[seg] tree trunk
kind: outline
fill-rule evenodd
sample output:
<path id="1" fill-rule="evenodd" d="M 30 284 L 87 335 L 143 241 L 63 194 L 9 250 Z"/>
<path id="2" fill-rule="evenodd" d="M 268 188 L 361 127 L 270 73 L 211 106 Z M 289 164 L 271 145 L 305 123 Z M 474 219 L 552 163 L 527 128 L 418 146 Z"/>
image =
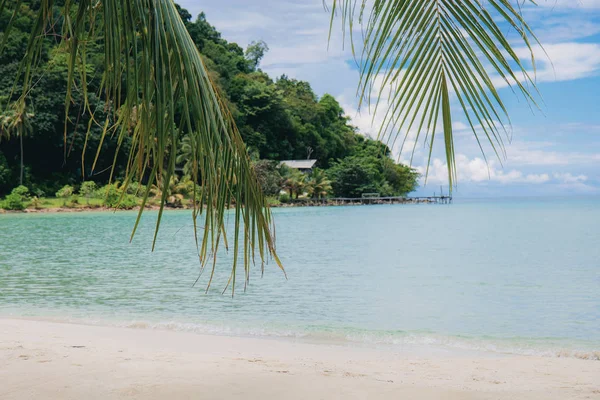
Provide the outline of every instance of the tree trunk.
<path id="1" fill-rule="evenodd" d="M 20 185 L 23 185 L 24 165 L 24 161 L 23 156 L 24 153 L 23 148 L 23 132 L 21 132 L 19 136 L 20 138 Z"/>

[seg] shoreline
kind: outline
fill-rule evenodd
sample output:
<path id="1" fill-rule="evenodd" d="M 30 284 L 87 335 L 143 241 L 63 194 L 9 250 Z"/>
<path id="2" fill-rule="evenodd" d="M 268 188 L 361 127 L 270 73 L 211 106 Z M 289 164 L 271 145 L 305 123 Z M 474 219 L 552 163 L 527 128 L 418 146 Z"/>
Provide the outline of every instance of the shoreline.
<path id="1" fill-rule="evenodd" d="M 549 358 L 529 356 L 470 354 L 421 354 L 404 350 L 370 349 L 357 346 L 341 346 L 270 339 L 206 335 L 184 332 L 70 324 L 0 317 L 0 357 L 5 367 L 0 370 L 0 399 L 38 398 L 53 399 L 90 397 L 95 398 L 161 399 L 171 395 L 175 398 L 286 399 L 334 398 L 353 399 L 373 398 L 388 399 L 410 398 L 429 399 L 531 399 L 600 398 L 600 362 L 567 358 Z"/>
<path id="2" fill-rule="evenodd" d="M 83 207 L 56 207 L 36 209 L 32 209 L 28 208 L 23 210 L 8 210 L 0 209 L 0 215 L 15 215 L 38 214 L 59 214 L 78 213 L 95 212 L 106 213 L 135 212 L 139 212 L 140 206 L 127 209 L 118 209 L 106 207 Z M 194 209 L 190 207 L 169 207 L 165 206 L 163 211 L 191 211 Z M 146 206 L 143 211 L 157 211 L 161 208 L 158 206 Z"/>
<path id="3" fill-rule="evenodd" d="M 269 208 L 293 208 L 316 207 L 364 206 L 375 205 L 389 205 L 442 204 L 424 200 L 414 200 L 410 199 L 403 201 L 389 202 L 381 201 L 373 201 L 369 202 L 361 199 L 354 199 L 354 201 L 338 202 L 326 202 L 314 200 L 306 200 L 296 201 L 288 203 L 274 204 L 269 205 Z M 80 206 L 82 207 L 53 207 L 34 209 L 36 208 L 26 208 L 22 210 L 8 210 L 0 208 L 0 214 L 16 214 L 61 213 L 94 212 L 113 212 L 136 211 L 140 210 L 139 206 L 127 209 L 122 209 L 106 207 L 102 206 L 98 207 Z M 193 210 L 193 208 L 188 206 L 178 207 L 173 207 L 165 206 L 163 210 L 174 211 Z M 146 205 L 143 211 L 155 211 L 161 208 L 158 206 L 150 206 Z M 230 209 L 236 209 L 233 205 Z"/>
<path id="4" fill-rule="evenodd" d="M 206 323 L 193 323 L 174 320 L 118 319 L 63 317 L 56 315 L 33 315 L 21 316 L 17 313 L 0 314 L 0 320 L 12 320 L 81 326 L 129 329 L 140 331 L 159 331 L 216 337 L 225 337 L 262 340 L 315 345 L 329 345 L 343 348 L 354 347 L 369 350 L 381 350 L 422 355 L 452 355 L 456 356 L 475 355 L 487 358 L 510 356 L 518 356 L 552 358 L 568 358 L 600 362 L 600 348 L 584 343 L 555 342 L 542 344 L 533 342 L 525 343 L 516 339 L 505 341 L 500 339 L 465 337 L 461 335 L 417 334 L 408 332 L 403 335 L 396 335 L 376 331 L 372 332 L 339 330 L 331 331 L 296 330 L 287 328 L 259 327 L 252 325 L 245 327 Z"/>
<path id="5" fill-rule="evenodd" d="M 84 206 L 82 207 L 53 207 L 36 209 L 32 208 L 27 208 L 23 210 L 10 210 L 0 209 L 0 214 L 33 214 L 56 213 L 67 213 L 90 212 L 116 212 L 139 211 L 141 207 L 136 207 L 128 209 L 120 209 L 105 207 L 92 207 Z M 165 206 L 164 210 L 192 210 L 192 208 L 184 207 L 178 208 Z M 151 211 L 161 209 L 157 206 L 146 206 L 143 211 Z"/>

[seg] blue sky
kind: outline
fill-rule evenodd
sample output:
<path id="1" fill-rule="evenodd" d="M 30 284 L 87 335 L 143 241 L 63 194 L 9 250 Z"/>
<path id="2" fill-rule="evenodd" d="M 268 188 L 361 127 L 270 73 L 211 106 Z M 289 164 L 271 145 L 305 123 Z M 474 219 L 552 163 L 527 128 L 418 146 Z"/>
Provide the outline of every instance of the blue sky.
<path id="1" fill-rule="evenodd" d="M 538 0 L 539 6 L 526 9 L 525 16 L 542 43 L 552 62 L 540 51 L 535 52 L 538 59 L 537 81 L 542 98 L 541 110 L 533 112 L 522 99 L 516 98 L 509 89 L 502 89 L 501 93 L 512 119 L 512 142 L 506 145 L 506 157 L 499 162 L 489 151 L 486 165 L 472 134 L 465 127 L 458 112 L 453 118 L 456 122 L 457 139 L 455 148 L 459 178 L 457 196 L 473 197 L 501 195 L 600 195 L 600 0 Z M 359 75 L 352 63 L 348 45 L 344 46 L 340 28 L 335 30 L 328 48 L 329 14 L 324 10 L 322 0 L 229 0 L 211 1 L 181 0 L 180 4 L 195 15 L 204 10 L 208 19 L 226 38 L 244 47 L 252 40 L 264 40 L 271 47 L 260 67 L 273 77 L 283 74 L 310 82 L 317 94 L 330 93 L 338 99 L 355 125 L 365 134 L 376 133 L 380 115 L 370 115 L 366 109 L 358 111 L 355 93 Z M 422 183 L 419 194 L 430 194 L 447 183 L 447 174 L 441 146 L 437 146 L 429 172 L 427 184 Z M 424 170 L 427 152 L 419 142 L 413 161 L 413 167 Z M 400 159 L 406 161 L 411 157 L 407 154 L 399 154 Z"/>

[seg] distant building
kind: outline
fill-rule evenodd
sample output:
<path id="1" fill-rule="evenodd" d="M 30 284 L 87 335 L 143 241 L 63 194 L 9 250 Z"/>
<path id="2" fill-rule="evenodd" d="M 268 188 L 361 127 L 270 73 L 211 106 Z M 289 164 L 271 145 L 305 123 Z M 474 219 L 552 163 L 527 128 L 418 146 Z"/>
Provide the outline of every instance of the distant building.
<path id="1" fill-rule="evenodd" d="M 285 160 L 281 161 L 279 165 L 284 165 L 290 168 L 298 169 L 302 172 L 308 172 L 312 171 L 313 168 L 317 161 L 316 159 L 309 159 L 307 160 Z"/>

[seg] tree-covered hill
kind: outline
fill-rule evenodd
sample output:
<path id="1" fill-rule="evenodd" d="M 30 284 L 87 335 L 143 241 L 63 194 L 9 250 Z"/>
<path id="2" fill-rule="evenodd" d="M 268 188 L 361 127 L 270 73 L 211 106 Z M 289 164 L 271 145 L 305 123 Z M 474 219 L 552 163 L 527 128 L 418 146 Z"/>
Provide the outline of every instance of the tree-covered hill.
<path id="1" fill-rule="evenodd" d="M 191 36 L 201 53 L 214 83 L 230 110 L 251 155 L 256 160 L 317 159 L 319 168 L 324 169 L 332 188 L 327 195 L 358 196 L 364 192 L 379 192 L 386 195 L 403 195 L 417 188 L 417 174 L 410 168 L 394 163 L 386 146 L 357 133 L 338 102 L 330 95 L 316 96 L 309 83 L 283 76 L 273 79 L 260 69 L 260 61 L 269 48 L 263 41 L 252 42 L 244 49 L 235 43 L 229 43 L 207 20 L 203 12 L 195 19 L 184 9 L 178 9 Z M 21 92 L 20 83 L 14 80 L 24 54 L 38 4 L 37 0 L 24 0 L 19 18 L 13 21 L 13 30 L 0 57 L 0 197 L 20 184 L 21 160 L 23 164 L 23 183 L 34 195 L 52 195 L 65 185 L 79 186 L 83 181 L 94 181 L 101 185 L 108 182 L 117 147 L 117 138 L 105 133 L 104 119 L 118 118 L 114 105 L 105 103 L 102 93 L 102 83 L 104 48 L 101 40 L 88 49 L 86 55 L 88 67 L 83 73 L 89 94 L 89 108 L 85 105 L 79 87 L 73 88 L 73 100 L 69 107 L 69 115 L 65 118 L 65 96 L 67 89 L 68 55 L 49 31 L 33 81 L 34 85 L 28 97 L 28 117 L 17 130 L 11 118 L 11 106 Z M 119 179 L 124 173 L 130 141 L 126 136 L 117 155 L 113 179 Z M 185 156 L 186 137 L 182 137 L 179 161 L 180 176 L 190 167 Z M 0 14 L 0 33 L 8 24 L 13 10 L 8 7 Z M 280 178 L 268 178 L 284 189 L 286 171 L 276 171 Z M 64 1 L 56 1 L 55 6 L 60 7 Z M 1 32 L 0 43 L 4 40 Z"/>

